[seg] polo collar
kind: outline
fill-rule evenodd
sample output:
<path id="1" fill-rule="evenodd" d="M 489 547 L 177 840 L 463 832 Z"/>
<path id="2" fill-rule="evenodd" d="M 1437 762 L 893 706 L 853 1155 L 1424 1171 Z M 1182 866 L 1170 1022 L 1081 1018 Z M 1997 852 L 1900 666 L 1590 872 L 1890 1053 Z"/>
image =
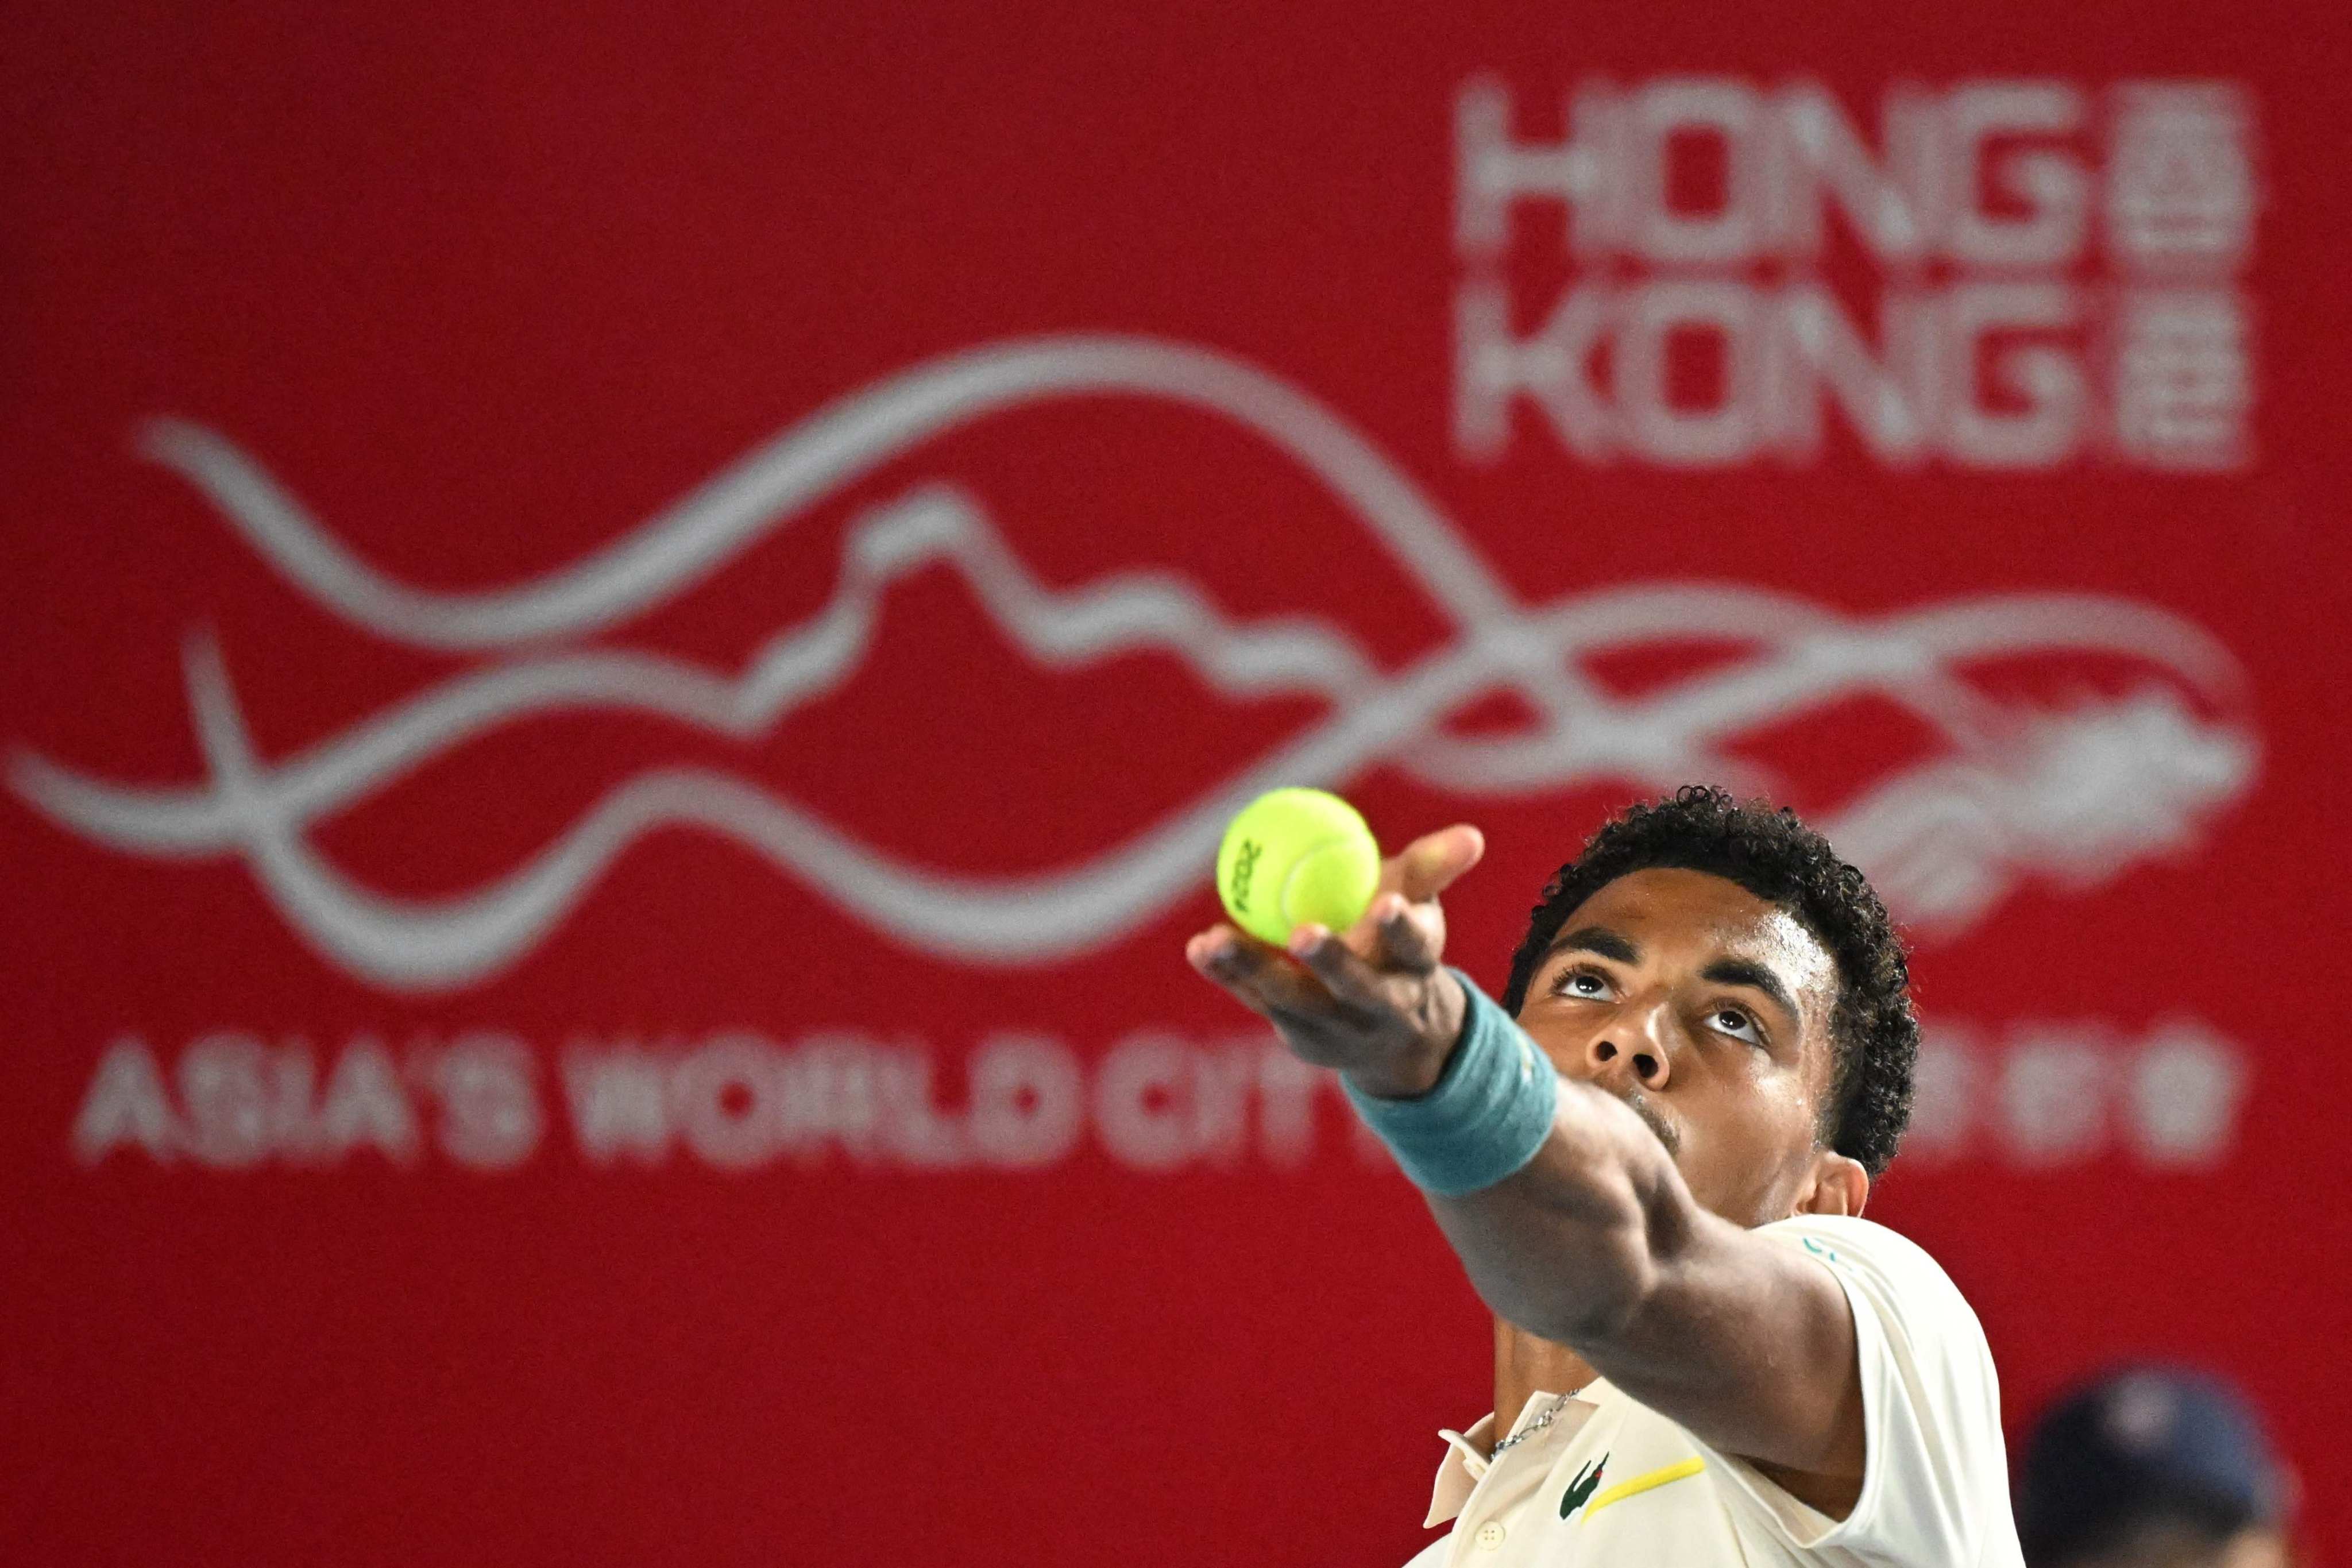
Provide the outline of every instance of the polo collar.
<path id="1" fill-rule="evenodd" d="M 1491 1412 L 1465 1431 L 1443 1429 L 1438 1433 L 1449 1449 L 1437 1470 L 1424 1529 L 1454 1520 L 1495 1464 L 1486 1452 L 1494 1440 L 1495 1418 Z M 1569 1401 L 1552 1425 L 1513 1451 L 1530 1456 L 1549 1452 L 1570 1442 L 1612 1390 L 1606 1380 L 1597 1380 Z M 1529 1396 L 1511 1431 L 1522 1429 L 1559 1397 L 1549 1391 L 1537 1390 Z"/>

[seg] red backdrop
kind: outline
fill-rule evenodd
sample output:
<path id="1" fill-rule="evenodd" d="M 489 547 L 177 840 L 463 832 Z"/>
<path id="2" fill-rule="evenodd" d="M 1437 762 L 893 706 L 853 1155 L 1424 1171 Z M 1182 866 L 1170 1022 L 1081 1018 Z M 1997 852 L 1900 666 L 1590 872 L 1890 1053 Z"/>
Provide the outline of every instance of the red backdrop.
<path id="1" fill-rule="evenodd" d="M 1345 789 L 1389 841 L 1466 817 L 1494 847 L 1453 903 L 1457 958 L 1494 986 L 1539 883 L 1612 805 L 1689 776 L 1771 792 L 1827 824 L 1911 922 L 1930 1037 L 1918 1133 L 1871 1207 L 1942 1258 L 1986 1321 L 2013 1421 L 2105 1359 L 2155 1352 L 2218 1366 L 2259 1397 L 2306 1483 L 2313 1541 L 2341 1560 L 2345 1151 L 2338 1134 L 2344 640 L 2342 9 L 1999 4 L 1957 11 L 1448 5 L 1440 12 L 745 7 L 504 16 L 439 4 L 361 20 L 282 8 L 16 6 L 0 26 L 5 168 L 5 852 L 6 1555 L 26 1562 L 1391 1562 L 1411 1552 L 1439 1426 L 1486 1407 L 1486 1320 L 1407 1186 L 1360 1147 L 1339 1106 L 1182 965 L 1219 821 L 1266 783 Z"/>

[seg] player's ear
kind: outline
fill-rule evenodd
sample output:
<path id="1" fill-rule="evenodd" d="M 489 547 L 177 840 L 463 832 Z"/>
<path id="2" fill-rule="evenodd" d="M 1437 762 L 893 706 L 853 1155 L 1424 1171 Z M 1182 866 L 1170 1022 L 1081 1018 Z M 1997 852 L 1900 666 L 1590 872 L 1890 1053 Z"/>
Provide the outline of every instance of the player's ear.
<path id="1" fill-rule="evenodd" d="M 1865 1205 L 1870 1184 L 1869 1174 L 1859 1162 L 1829 1149 L 1816 1152 L 1807 1188 L 1801 1194 L 1796 1213 L 1860 1217 Z"/>

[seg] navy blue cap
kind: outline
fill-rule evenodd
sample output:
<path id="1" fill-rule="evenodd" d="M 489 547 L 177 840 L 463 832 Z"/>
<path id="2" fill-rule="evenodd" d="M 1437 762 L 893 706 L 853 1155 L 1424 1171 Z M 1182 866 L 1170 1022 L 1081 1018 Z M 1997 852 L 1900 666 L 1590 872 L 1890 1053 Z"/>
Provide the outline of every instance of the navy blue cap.
<path id="1" fill-rule="evenodd" d="M 2219 1378 L 2185 1368 L 2144 1364 L 2119 1368 L 2078 1389 L 2044 1413 L 2030 1435 L 2019 1479 L 2016 1516 L 2027 1562 L 2044 1564 L 2145 1522 L 2168 1519 L 2201 1528 L 2221 1539 L 2252 1525 L 2277 1522 L 2284 1499 L 2279 1468 L 2258 1416 L 2245 1400 Z"/>

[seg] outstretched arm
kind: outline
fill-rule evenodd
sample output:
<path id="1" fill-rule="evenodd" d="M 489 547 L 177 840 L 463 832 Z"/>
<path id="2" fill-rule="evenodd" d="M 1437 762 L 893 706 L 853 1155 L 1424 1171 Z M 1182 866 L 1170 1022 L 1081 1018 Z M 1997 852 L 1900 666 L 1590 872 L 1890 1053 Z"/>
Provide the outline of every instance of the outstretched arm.
<path id="1" fill-rule="evenodd" d="M 1624 1103 L 1591 1084 L 1558 1079 L 1523 1148 L 1491 1147 L 1533 1103 L 1500 1065 L 1533 1057 L 1547 1081 L 1551 1069 L 1511 1019 L 1440 963 L 1445 928 L 1437 896 L 1482 854 L 1477 830 L 1460 826 L 1419 839 L 1385 865 L 1381 891 L 1364 919 L 1345 934 L 1302 927 L 1286 953 L 1221 925 L 1192 938 L 1186 953 L 1198 969 L 1271 1022 L 1295 1054 L 1340 1071 L 1377 1120 L 1383 1101 L 1431 1107 L 1462 1100 L 1471 1074 L 1497 1086 L 1462 1128 L 1432 1134 L 1461 1143 L 1462 1164 L 1434 1164 L 1420 1173 L 1433 1213 L 1486 1303 L 1520 1328 L 1576 1350 L 1613 1383 L 1716 1447 L 1765 1465 L 1794 1493 L 1836 1514 L 1852 1505 L 1864 1465 L 1863 1410 L 1852 1311 L 1834 1277 L 1802 1256 L 1700 1208 L 1661 1142 Z M 1467 1190 L 1436 1172 L 1472 1171 Z"/>

